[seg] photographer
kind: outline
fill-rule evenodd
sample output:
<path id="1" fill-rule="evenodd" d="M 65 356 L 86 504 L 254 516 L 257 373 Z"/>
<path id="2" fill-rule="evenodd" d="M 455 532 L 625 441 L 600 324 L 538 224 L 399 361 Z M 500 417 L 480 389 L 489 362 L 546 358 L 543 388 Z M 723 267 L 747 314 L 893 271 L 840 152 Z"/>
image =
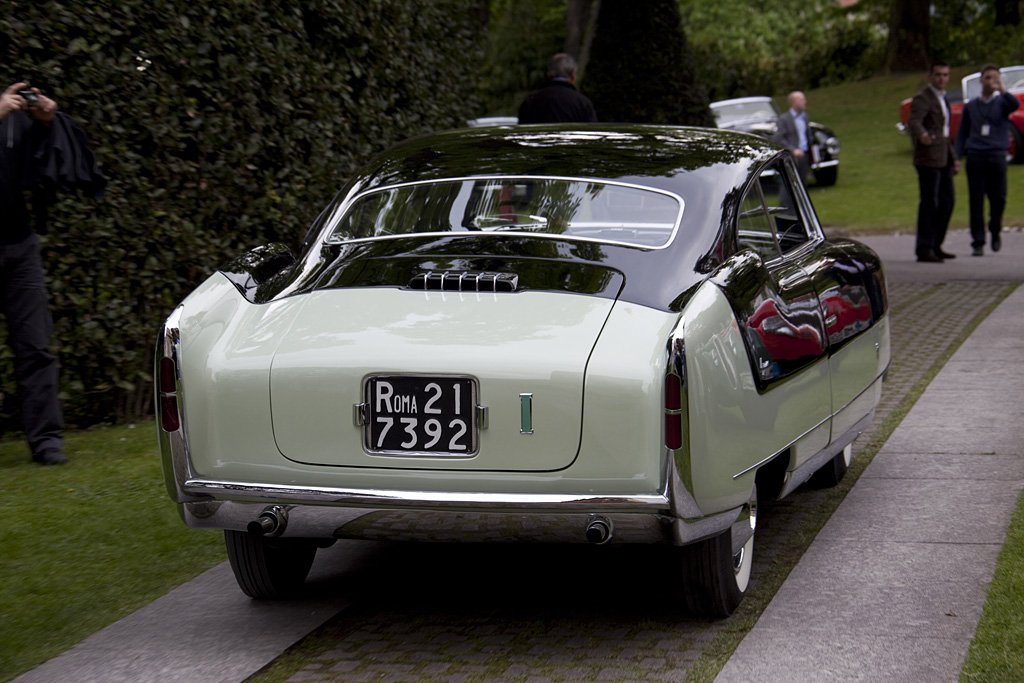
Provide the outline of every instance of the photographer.
<path id="1" fill-rule="evenodd" d="M 14 363 L 24 429 L 33 460 L 43 465 L 56 465 L 68 461 L 63 452 L 63 423 L 58 401 L 58 370 L 56 357 L 49 350 L 52 321 L 36 232 L 45 232 L 45 210 L 57 189 L 82 189 L 97 197 L 105 184 L 80 128 L 69 118 L 57 112 L 57 103 L 23 81 L 8 87 L 0 97 L 0 217 L 0 310 L 6 319 L 9 344 L 14 352 Z M 25 196 L 30 190 L 32 194 L 31 214 Z"/>

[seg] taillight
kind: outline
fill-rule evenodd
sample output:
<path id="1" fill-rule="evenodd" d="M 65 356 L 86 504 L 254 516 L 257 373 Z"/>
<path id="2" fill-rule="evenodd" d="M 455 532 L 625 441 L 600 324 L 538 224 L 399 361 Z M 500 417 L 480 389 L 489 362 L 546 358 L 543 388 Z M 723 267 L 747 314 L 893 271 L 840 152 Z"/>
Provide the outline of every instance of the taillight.
<path id="1" fill-rule="evenodd" d="M 159 379 L 161 426 L 166 431 L 170 432 L 177 431 L 180 427 L 180 422 L 176 389 L 176 369 L 173 359 L 165 356 L 160 359 L 159 368 Z"/>
<path id="2" fill-rule="evenodd" d="M 164 393 L 174 393 L 176 390 L 175 369 L 174 360 L 168 357 L 162 357 L 160 361 L 159 375 L 160 391 Z"/>
<path id="3" fill-rule="evenodd" d="M 665 444 L 667 448 L 674 450 L 681 448 L 683 441 L 682 412 L 681 408 L 682 402 L 681 398 L 682 386 L 680 376 L 673 374 L 667 374 L 665 381 Z"/>

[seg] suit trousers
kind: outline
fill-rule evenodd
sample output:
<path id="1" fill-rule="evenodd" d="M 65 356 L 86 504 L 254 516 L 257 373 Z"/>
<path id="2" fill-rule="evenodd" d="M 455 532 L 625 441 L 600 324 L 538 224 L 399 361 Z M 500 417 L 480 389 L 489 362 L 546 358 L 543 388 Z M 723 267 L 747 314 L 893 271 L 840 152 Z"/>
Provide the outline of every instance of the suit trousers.
<path id="1" fill-rule="evenodd" d="M 52 321 L 41 261 L 38 237 L 33 233 L 22 241 L 12 244 L 0 244 L 0 304 L 8 329 L 8 342 L 14 354 L 14 367 L 21 407 L 22 418 L 28 444 L 34 456 L 48 449 L 62 447 L 63 420 L 60 411 L 58 397 L 58 370 L 57 359 L 49 350 Z"/>
<path id="2" fill-rule="evenodd" d="M 1000 233 L 1007 194 L 1007 164 L 1005 156 L 973 158 L 968 152 L 966 164 L 969 196 L 970 224 L 973 248 L 984 247 L 986 240 L 984 214 L 984 199 L 988 197 L 990 209 L 989 231 L 994 235 Z"/>
<path id="3" fill-rule="evenodd" d="M 952 166 L 934 167 L 915 165 L 918 174 L 920 195 L 915 252 L 918 257 L 937 254 L 945 238 L 955 201 L 955 191 L 953 181 L 954 174 Z"/>

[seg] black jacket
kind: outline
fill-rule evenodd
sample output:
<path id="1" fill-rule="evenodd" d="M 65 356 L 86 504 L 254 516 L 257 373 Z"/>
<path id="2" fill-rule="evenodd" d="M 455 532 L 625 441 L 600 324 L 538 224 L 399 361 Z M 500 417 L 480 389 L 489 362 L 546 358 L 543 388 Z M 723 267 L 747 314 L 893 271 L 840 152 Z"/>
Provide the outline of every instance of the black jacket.
<path id="1" fill-rule="evenodd" d="M 544 87 L 528 96 L 521 105 L 518 114 L 519 124 L 582 122 L 580 123 L 597 122 L 597 116 L 592 103 L 587 97 L 578 92 L 574 86 L 566 81 L 552 80 Z"/>
<path id="2" fill-rule="evenodd" d="M 31 118 L 22 111 L 11 113 L 0 122 L 0 243 L 14 243 L 25 239 L 33 229 L 42 234 L 46 231 L 46 207 L 54 201 L 56 191 L 80 191 L 87 196 L 96 197 L 101 196 L 106 183 L 82 130 L 71 118 L 59 112 L 48 126 Z M 25 198 L 28 191 L 32 192 L 34 223 L 27 207 Z"/>
<path id="3" fill-rule="evenodd" d="M 31 231 L 31 219 L 25 202 L 25 192 L 31 188 L 37 175 L 34 159 L 47 140 L 50 131 L 48 127 L 31 119 L 21 111 L 14 111 L 0 122 L 0 243 L 15 243 L 27 238 Z"/>

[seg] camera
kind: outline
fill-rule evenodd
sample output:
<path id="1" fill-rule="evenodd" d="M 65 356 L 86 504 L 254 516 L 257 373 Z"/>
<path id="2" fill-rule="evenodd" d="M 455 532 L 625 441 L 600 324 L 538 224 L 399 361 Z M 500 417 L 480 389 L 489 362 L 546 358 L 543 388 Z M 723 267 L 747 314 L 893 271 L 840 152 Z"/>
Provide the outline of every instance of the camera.
<path id="1" fill-rule="evenodd" d="M 38 102 L 38 97 L 33 90 L 27 88 L 19 90 L 17 94 L 21 96 L 26 102 L 29 108 L 34 107 Z"/>

